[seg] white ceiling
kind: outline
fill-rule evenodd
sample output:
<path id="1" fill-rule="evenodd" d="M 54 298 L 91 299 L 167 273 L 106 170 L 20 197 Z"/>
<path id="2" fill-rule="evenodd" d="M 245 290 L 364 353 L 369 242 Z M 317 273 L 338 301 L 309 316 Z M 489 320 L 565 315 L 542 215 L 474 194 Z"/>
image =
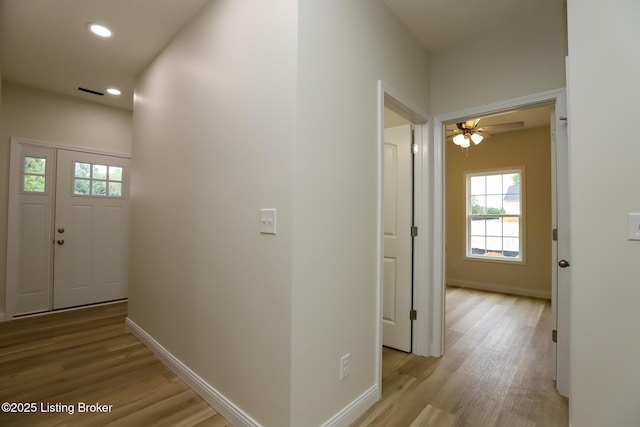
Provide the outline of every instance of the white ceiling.
<path id="1" fill-rule="evenodd" d="M 0 0 L 0 63 L 2 67 L 2 79 L 127 109 L 132 109 L 134 78 L 169 42 L 208 0 Z M 88 32 L 86 28 L 86 22 L 96 22 L 108 26 L 114 33 L 110 39 L 102 39 Z M 108 87 L 117 87 L 124 93 L 118 98 L 107 94 L 101 97 L 77 91 L 78 86 L 102 92 Z"/>
<path id="2" fill-rule="evenodd" d="M 209 0 L 0 0 L 0 61 L 3 79 L 121 108 L 132 109 L 134 78 L 168 43 L 179 31 Z M 556 0 L 384 0 L 389 7 L 421 41 L 430 52 L 460 44 L 493 29 L 524 19 L 550 4 L 562 1 Z M 98 22 L 111 28 L 115 35 L 109 39 L 101 39 L 88 32 L 85 26 L 87 22 Z M 102 97 L 79 92 L 78 87 L 104 92 L 105 88 L 116 86 L 124 92 L 119 98 L 106 94 Z"/>
<path id="3" fill-rule="evenodd" d="M 510 132 L 517 132 L 526 129 L 550 125 L 551 111 L 551 106 L 538 107 L 495 115 L 487 117 L 481 117 L 477 127 L 504 124 L 502 123 L 523 122 L 524 124 L 523 128 L 509 129 L 497 129 L 486 132 L 492 135 L 495 134 Z M 447 130 L 453 130 L 458 128 L 455 123 L 445 125 Z M 448 136 L 453 134 L 451 132 L 447 132 Z"/>
<path id="4" fill-rule="evenodd" d="M 517 122 L 523 122 L 523 128 L 507 129 L 496 129 L 486 133 L 495 134 L 510 132 L 517 132 L 526 129 L 550 125 L 551 111 L 551 106 L 543 106 L 499 114 L 488 117 L 481 117 L 479 122 L 478 127 Z M 384 127 L 386 128 L 404 125 L 411 122 L 410 121 L 385 107 L 384 120 L 385 120 Z M 449 131 L 457 129 L 456 123 L 448 123 L 445 128 Z M 451 132 L 447 132 L 448 137 L 454 134 Z"/>

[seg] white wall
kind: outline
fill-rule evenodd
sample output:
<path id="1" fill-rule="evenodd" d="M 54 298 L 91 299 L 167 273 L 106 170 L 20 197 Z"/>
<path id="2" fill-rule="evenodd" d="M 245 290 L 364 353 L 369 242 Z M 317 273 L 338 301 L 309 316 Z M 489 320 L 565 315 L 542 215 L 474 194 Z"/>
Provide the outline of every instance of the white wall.
<path id="1" fill-rule="evenodd" d="M 376 316 L 376 230 L 377 80 L 382 79 L 421 108 L 428 112 L 428 55 L 380 0 L 301 0 L 299 6 L 298 77 L 298 136 L 295 159 L 293 272 L 292 426 L 320 425 L 373 385 L 375 380 L 375 323 L 381 321 Z M 339 380 L 339 357 L 351 352 L 351 375 L 344 381 Z"/>
<path id="2" fill-rule="evenodd" d="M 0 311 L 4 311 L 6 280 L 7 203 L 8 203 L 10 136 L 61 144 L 84 147 L 126 154 L 131 154 L 132 138 L 132 115 L 130 111 L 105 106 L 50 92 L 5 81 L 2 85 L 0 119 L 0 213 L 0 252 Z"/>
<path id="3" fill-rule="evenodd" d="M 132 115 L 131 111 L 106 106 L 59 94 L 9 82 L 3 82 L 2 107 L 3 126 L 2 130 L 3 144 L 11 136 L 44 141 L 54 143 L 91 148 L 126 154 L 130 154 L 132 145 Z"/>
<path id="4" fill-rule="evenodd" d="M 224 0 L 210 4 L 138 78 L 134 111 L 135 142 L 132 187 L 130 318 L 238 407 L 266 426 L 318 425 L 333 416 L 375 383 L 376 284 L 377 80 L 382 78 L 427 111 L 428 107 L 428 55 L 379 0 L 350 2 L 321 0 L 261 2 Z M 258 210 L 267 207 L 278 207 L 278 236 L 259 235 Z M 352 374 L 345 382 L 338 381 L 339 356 L 352 352 Z"/>
<path id="5" fill-rule="evenodd" d="M 640 53 L 637 44 L 640 39 L 640 3 L 636 0 L 615 0 L 608 2 L 593 0 L 568 0 L 569 71 L 568 76 L 570 150 L 572 194 L 571 200 L 572 222 L 572 324 L 570 400 L 572 426 L 636 426 L 640 424 L 640 408 L 638 404 L 640 345 L 638 330 L 640 324 L 638 262 L 640 258 L 640 242 L 627 241 L 626 213 L 640 211 L 640 167 L 640 144 L 635 136 L 629 137 L 629 127 L 638 121 L 638 96 L 640 92 Z"/>
<path id="6" fill-rule="evenodd" d="M 267 2 L 247 0 L 222 0 L 209 3 L 137 79 L 134 107 L 134 150 L 131 203 L 130 290 L 129 318 L 239 408 L 265 426 L 288 426 L 290 417 L 291 353 L 292 196 L 295 131 L 296 50 L 297 4 L 296 0 L 274 0 Z M 278 208 L 277 236 L 259 234 L 260 208 Z"/>
<path id="7" fill-rule="evenodd" d="M 437 115 L 560 88 L 565 86 L 565 75 L 566 37 L 565 14 L 562 2 L 558 1 L 555 6 L 541 9 L 539 13 L 524 20 L 519 20 L 504 28 L 493 30 L 487 27 L 487 33 L 483 36 L 459 46 L 431 53 L 431 114 Z"/>

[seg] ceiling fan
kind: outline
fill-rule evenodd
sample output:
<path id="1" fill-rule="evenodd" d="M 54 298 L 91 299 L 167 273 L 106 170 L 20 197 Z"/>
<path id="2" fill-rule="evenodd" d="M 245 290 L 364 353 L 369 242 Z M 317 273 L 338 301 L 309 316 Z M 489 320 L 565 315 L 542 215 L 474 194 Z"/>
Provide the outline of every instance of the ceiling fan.
<path id="1" fill-rule="evenodd" d="M 446 129 L 453 134 L 447 136 L 451 138 L 456 145 L 465 148 L 470 147 L 471 143 L 477 145 L 486 137 L 492 137 L 487 131 L 509 129 L 521 128 L 525 125 L 523 121 L 491 125 L 478 127 L 478 124 L 481 119 L 474 119 L 463 122 L 456 123 L 457 129 Z"/>

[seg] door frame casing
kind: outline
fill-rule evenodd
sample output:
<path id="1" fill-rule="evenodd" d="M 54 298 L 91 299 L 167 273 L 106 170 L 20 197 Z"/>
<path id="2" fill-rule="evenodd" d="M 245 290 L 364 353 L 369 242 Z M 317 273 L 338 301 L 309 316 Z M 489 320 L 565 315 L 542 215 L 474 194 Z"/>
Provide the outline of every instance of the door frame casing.
<path id="1" fill-rule="evenodd" d="M 568 150 L 568 143 L 565 125 L 560 118 L 566 115 L 566 89 L 562 88 L 517 98 L 440 115 L 434 117 L 432 122 L 433 138 L 433 162 L 431 166 L 433 173 L 433 184 L 431 198 L 433 204 L 431 257 L 430 262 L 433 267 L 429 290 L 432 296 L 431 301 L 422 301 L 428 309 L 430 318 L 432 337 L 430 348 L 430 356 L 440 356 L 444 355 L 445 299 L 446 276 L 445 278 L 446 218 L 445 145 L 446 141 L 444 129 L 445 124 L 467 120 L 474 117 L 506 113 L 511 111 L 545 105 L 555 105 L 555 123 L 557 132 L 556 139 L 565 138 L 556 145 L 556 149 Z M 568 355 L 571 332 L 569 324 L 566 331 L 568 336 L 566 351 Z M 564 388 L 564 384 L 558 383 L 558 389 Z M 552 153 L 552 158 L 556 159 L 556 153 Z M 429 194 L 424 194 L 423 198 L 429 198 Z"/>
<path id="2" fill-rule="evenodd" d="M 48 149 L 52 149 L 52 156 L 53 166 L 51 170 L 52 177 L 49 195 L 51 202 L 50 210 L 54 208 L 53 203 L 55 199 L 55 176 L 57 172 L 56 163 L 56 156 L 57 150 L 64 150 L 131 159 L 131 155 L 127 153 L 49 142 L 17 137 L 10 137 L 10 164 L 8 202 L 7 241 L 7 256 L 5 298 L 5 309 L 4 318 L 0 320 L 9 321 L 15 317 L 18 280 L 17 274 L 19 255 L 18 251 L 19 229 L 16 225 L 20 215 L 18 199 L 19 193 L 17 187 L 22 172 L 14 165 L 19 164 L 23 146 L 29 146 Z"/>
<path id="3" fill-rule="evenodd" d="M 375 383 L 377 387 L 377 398 L 381 399 L 382 387 L 382 325 L 384 235 L 383 200 L 384 124 L 384 110 L 386 106 L 407 119 L 414 124 L 414 141 L 418 146 L 418 152 L 414 157 L 414 199 L 413 203 L 414 217 L 414 225 L 419 227 L 418 237 L 414 238 L 413 265 L 413 272 L 414 282 L 413 291 L 414 309 L 418 295 L 426 294 L 428 287 L 426 282 L 428 266 L 419 264 L 416 260 L 423 259 L 428 259 L 429 239 L 427 213 L 423 208 L 427 203 L 422 197 L 428 193 L 428 169 L 423 171 L 423 166 L 428 165 L 429 152 L 428 127 L 430 116 L 406 97 L 382 80 L 378 80 L 378 103 L 377 107 L 378 117 L 377 152 L 377 219 L 376 254 L 377 258 L 376 273 L 375 346 L 374 350 L 375 358 Z M 412 345 L 414 353 L 421 351 L 428 345 L 428 338 L 420 333 L 427 329 L 421 326 L 429 321 L 428 316 L 417 316 L 412 329 Z"/>

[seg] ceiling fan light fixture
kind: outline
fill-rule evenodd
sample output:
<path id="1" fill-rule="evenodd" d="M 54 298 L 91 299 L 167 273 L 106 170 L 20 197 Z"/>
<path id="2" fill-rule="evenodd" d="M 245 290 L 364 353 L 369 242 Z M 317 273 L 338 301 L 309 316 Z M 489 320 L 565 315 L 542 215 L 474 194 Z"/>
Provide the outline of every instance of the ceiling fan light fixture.
<path id="1" fill-rule="evenodd" d="M 471 135 L 471 139 L 475 145 L 477 145 L 483 140 L 483 136 L 479 134 L 475 133 L 474 133 L 472 134 Z"/>
<path id="2" fill-rule="evenodd" d="M 461 146 L 464 142 L 465 140 L 465 136 L 462 134 L 458 134 L 453 137 L 453 142 L 457 145 Z"/>
<path id="3" fill-rule="evenodd" d="M 464 137 L 463 135 L 463 139 L 462 141 L 459 145 L 463 148 L 469 148 L 470 146 L 470 141 L 469 137 L 465 135 Z"/>
<path id="4" fill-rule="evenodd" d="M 102 25 L 92 22 L 90 22 L 86 24 L 86 25 L 89 30 L 90 31 L 96 35 L 105 38 L 111 37 L 112 35 L 112 31 L 108 28 Z"/>

